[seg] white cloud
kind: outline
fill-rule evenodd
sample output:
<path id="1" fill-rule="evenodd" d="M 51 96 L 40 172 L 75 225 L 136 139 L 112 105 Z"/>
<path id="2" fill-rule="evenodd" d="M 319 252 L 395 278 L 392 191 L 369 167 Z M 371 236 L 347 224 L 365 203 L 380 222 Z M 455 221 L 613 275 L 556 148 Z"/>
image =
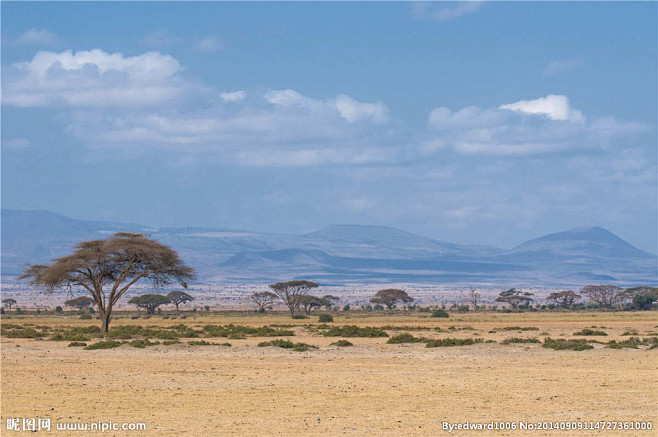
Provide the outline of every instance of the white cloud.
<path id="1" fill-rule="evenodd" d="M 566 96 L 549 95 L 548 97 L 502 105 L 497 108 L 483 109 L 473 106 L 454 111 L 448 108 L 440 107 L 431 111 L 429 118 L 429 127 L 437 134 L 423 142 L 419 148 L 421 154 L 430 155 L 446 148 L 450 148 L 463 154 L 476 154 L 521 156 L 584 148 L 602 148 L 608 146 L 621 138 L 629 138 L 645 129 L 641 124 L 620 122 L 613 117 L 604 117 L 588 122 L 580 111 L 572 109 Z"/>
<path id="2" fill-rule="evenodd" d="M 30 61 L 12 64 L 8 69 L 4 88 L 3 103 L 18 106 L 125 107 L 161 104 L 180 96 L 187 86 L 178 76 L 182 69 L 180 63 L 172 57 L 155 52 L 149 52 L 135 56 L 125 56 L 120 53 L 108 53 L 97 49 L 95 50 L 74 52 L 70 50 L 59 53 L 40 50 Z"/>
<path id="3" fill-rule="evenodd" d="M 387 107 L 382 102 L 372 103 L 362 103 L 355 100 L 349 96 L 342 94 L 337 96 L 335 100 L 336 106 L 341 116 L 346 120 L 350 122 L 355 122 L 364 120 L 368 120 L 377 123 L 382 123 L 388 120 Z"/>
<path id="4" fill-rule="evenodd" d="M 546 97 L 533 100 L 523 100 L 513 103 L 500 105 L 498 109 L 503 109 L 530 114 L 536 114 L 543 115 L 553 120 L 581 122 L 584 122 L 584 115 L 578 110 L 571 108 L 568 98 L 562 95 L 555 95 L 551 94 Z"/>
<path id="5" fill-rule="evenodd" d="M 57 35 L 53 33 L 46 29 L 29 29 L 24 32 L 13 41 L 13 45 L 30 46 L 52 46 L 58 43 L 58 39 Z"/>
<path id="6" fill-rule="evenodd" d="M 583 65 L 583 61 L 579 59 L 568 59 L 566 60 L 559 60 L 553 61 L 546 65 L 543 70 L 543 75 L 549 77 L 559 75 L 571 71 L 575 70 Z"/>
<path id="7" fill-rule="evenodd" d="M 220 98 L 225 102 L 237 102 L 245 99 L 247 93 L 243 90 L 237 90 L 239 91 L 221 93 Z"/>
<path id="8" fill-rule="evenodd" d="M 224 43 L 220 38 L 214 37 L 206 37 L 196 43 L 196 47 L 200 52 L 207 53 L 213 53 L 222 50 L 224 47 Z"/>
<path id="9" fill-rule="evenodd" d="M 467 1 L 451 2 L 418 2 L 413 4 L 412 9 L 412 15 L 417 18 L 429 19 L 440 22 L 446 21 L 468 14 L 476 12 L 482 7 L 483 2 L 479 1 L 465 0 Z"/>

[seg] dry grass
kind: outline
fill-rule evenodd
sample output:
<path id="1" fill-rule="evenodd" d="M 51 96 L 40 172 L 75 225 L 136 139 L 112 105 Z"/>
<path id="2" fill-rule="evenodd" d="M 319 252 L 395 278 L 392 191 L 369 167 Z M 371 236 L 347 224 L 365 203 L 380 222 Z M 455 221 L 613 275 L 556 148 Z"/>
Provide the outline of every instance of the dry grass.
<path id="1" fill-rule="evenodd" d="M 50 417 L 55 421 L 85 421 L 146 422 L 149 436 L 207 435 L 404 436 L 443 435 L 442 421 L 459 422 L 578 420 L 652 421 L 657 428 L 658 382 L 658 350 L 611 349 L 595 343 L 592 350 L 578 352 L 549 350 L 538 344 L 480 344 L 447 348 L 425 348 L 425 344 L 386 344 L 387 338 L 349 338 L 355 347 L 343 348 L 329 345 L 338 339 L 302 328 L 318 319 L 292 320 L 282 315 L 229 314 L 207 315 L 171 320 L 159 318 L 114 320 L 114 325 L 197 325 L 233 323 L 248 326 L 279 324 L 298 325 L 289 340 L 320 347 L 304 352 L 255 346 L 265 338 L 231 339 L 232 347 L 196 347 L 183 343 L 166 346 L 162 344 L 142 349 L 124 345 L 113 349 L 88 351 L 68 346 L 68 341 L 55 342 L 30 339 L 2 339 L 2 435 L 13 435 L 4 429 L 7 417 Z M 525 314 L 464 314 L 445 319 L 420 318 L 419 314 L 384 316 L 338 315 L 332 325 L 428 327 L 410 331 L 414 336 L 432 338 L 480 338 L 499 342 L 510 337 L 573 338 L 572 333 L 587 328 L 604 326 L 609 339 L 624 340 L 621 334 L 632 328 L 642 334 L 657 330 L 656 313 L 533 313 Z M 3 321 L 14 324 L 33 323 L 40 326 L 87 325 L 91 322 L 74 318 L 46 317 Z M 489 331 L 509 326 L 538 327 L 538 331 Z M 208 342 L 221 343 L 227 339 L 205 338 Z M 552 432 L 535 431 L 527 435 L 548 435 Z M 141 435 L 138 432 L 122 432 L 115 435 Z M 495 435 L 522 435 L 517 431 Z M 599 434 L 579 431 L 578 436 Z"/>

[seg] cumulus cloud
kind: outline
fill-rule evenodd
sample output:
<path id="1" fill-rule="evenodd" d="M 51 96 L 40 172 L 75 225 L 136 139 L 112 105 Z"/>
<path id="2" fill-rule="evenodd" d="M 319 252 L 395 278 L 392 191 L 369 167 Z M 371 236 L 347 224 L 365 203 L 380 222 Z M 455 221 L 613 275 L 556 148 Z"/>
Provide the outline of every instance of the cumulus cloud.
<path id="1" fill-rule="evenodd" d="M 567 121 L 584 122 L 584 115 L 578 110 L 571 108 L 568 98 L 562 95 L 555 95 L 551 94 L 546 97 L 533 100 L 523 100 L 513 103 L 500 105 L 498 109 L 504 109 L 529 114 L 536 114 L 543 115 L 553 120 Z"/>
<path id="2" fill-rule="evenodd" d="M 430 112 L 429 127 L 439 135 L 429 139 L 420 148 L 422 153 L 431 154 L 442 149 L 450 148 L 464 154 L 511 155 L 518 156 L 553 152 L 570 149 L 605 147 L 620 138 L 634 135 L 644 130 L 643 126 L 637 123 L 627 123 L 619 121 L 612 117 L 598 118 L 588 123 L 580 111 L 572 108 L 566 96 L 549 95 L 548 97 L 501 105 L 497 108 L 482 109 L 475 106 L 468 107 L 455 111 L 445 107 L 439 107 Z"/>
<path id="3" fill-rule="evenodd" d="M 359 102 L 347 95 L 341 94 L 336 97 L 335 101 L 336 107 L 343 118 L 349 122 L 355 122 L 365 120 L 369 120 L 378 123 L 382 123 L 388 120 L 387 107 L 382 102 L 370 103 L 365 103 Z"/>
<path id="4" fill-rule="evenodd" d="M 220 93 L 220 98 L 225 102 L 235 102 L 243 100 L 246 96 L 246 92 L 243 90 L 237 90 L 239 91 Z"/>
<path id="5" fill-rule="evenodd" d="M 422 2 L 414 3 L 412 7 L 412 14 L 415 18 L 430 19 L 435 21 L 442 22 L 457 18 L 464 15 L 476 12 L 482 7 L 483 2 L 479 1 L 461 1 L 459 2 Z"/>
<path id="6" fill-rule="evenodd" d="M 161 104 L 180 96 L 185 91 L 186 85 L 179 77 L 182 67 L 175 58 L 155 52 L 149 52 L 135 56 L 125 56 L 120 53 L 108 53 L 98 49 L 94 50 L 73 52 L 69 50 L 60 53 L 45 51 L 40 51 L 29 61 L 12 64 L 7 70 L 3 98 L 3 104 L 26 107 L 49 106 L 92 107 L 128 107 Z"/>
<path id="7" fill-rule="evenodd" d="M 28 29 L 20 35 L 13 41 L 13 45 L 28 46 L 44 46 L 49 47 L 57 44 L 58 38 L 56 34 L 46 29 Z"/>

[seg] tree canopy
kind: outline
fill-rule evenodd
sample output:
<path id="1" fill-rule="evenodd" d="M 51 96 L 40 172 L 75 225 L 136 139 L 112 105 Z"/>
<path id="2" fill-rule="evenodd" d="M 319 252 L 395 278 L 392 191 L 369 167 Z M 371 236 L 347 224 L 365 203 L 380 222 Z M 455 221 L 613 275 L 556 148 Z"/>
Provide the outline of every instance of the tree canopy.
<path id="1" fill-rule="evenodd" d="M 79 297 L 65 301 L 64 305 L 82 310 L 93 305 L 95 302 L 95 300 L 89 297 L 85 296 L 79 296 Z"/>
<path id="2" fill-rule="evenodd" d="M 512 287 L 511 289 L 501 292 L 495 300 L 497 302 L 507 303 L 507 304 L 511 305 L 513 309 L 517 309 L 520 304 L 528 304 L 534 300 L 531 296 L 533 296 L 533 293 L 520 291 Z"/>
<path id="3" fill-rule="evenodd" d="M 624 294 L 625 289 L 612 285 L 590 285 L 583 287 L 580 291 L 580 293 L 585 296 L 591 301 L 599 304 L 609 310 L 623 301 L 626 296 Z"/>
<path id="4" fill-rule="evenodd" d="M 308 294 L 309 290 L 313 288 L 317 288 L 319 285 L 314 282 L 303 280 L 293 280 L 295 281 L 280 282 L 269 286 L 273 291 L 286 305 L 289 309 L 292 318 L 295 312 L 299 307 L 300 303 L 300 297 Z"/>
<path id="5" fill-rule="evenodd" d="M 399 302 L 409 303 L 415 300 L 404 291 L 399 289 L 384 289 L 378 291 L 370 300 L 371 303 L 377 304 L 384 305 L 390 310 L 392 310 L 394 305 L 395 305 Z"/>
<path id="6" fill-rule="evenodd" d="M 108 332 L 113 307 L 132 285 L 141 280 L 150 281 L 155 287 L 177 282 L 187 289 L 187 282 L 194 277 L 194 270 L 186 265 L 174 250 L 154 240 L 148 238 L 143 234 L 119 232 L 106 239 L 81 242 L 76 245 L 72 254 L 55 259 L 51 265 L 29 265 L 18 279 L 28 279 L 31 285 L 45 287 L 46 293 L 56 289 L 69 287 L 84 288 L 90 293 L 96 304 L 101 321 L 101 331 Z"/>
<path id="7" fill-rule="evenodd" d="M 137 307 L 146 309 L 148 314 L 154 314 L 156 310 L 159 306 L 167 304 L 172 303 L 170 299 L 166 296 L 157 294 L 145 294 L 147 295 L 142 295 L 131 298 L 128 302 L 130 304 L 136 305 Z"/>
<path id="8" fill-rule="evenodd" d="M 11 298 L 7 298 L 2 300 L 2 304 L 7 307 L 8 307 L 10 311 L 12 307 L 13 306 L 17 304 L 17 302 L 15 299 Z"/>
<path id="9" fill-rule="evenodd" d="M 177 312 L 179 309 L 179 305 L 189 302 L 194 300 L 194 297 L 185 292 L 181 291 L 172 291 L 166 295 L 175 306 Z"/>
<path id="10" fill-rule="evenodd" d="M 273 303 L 278 299 L 277 295 L 271 292 L 258 292 L 250 294 L 245 300 L 250 303 L 256 304 L 259 312 L 265 312 L 266 307 L 270 306 Z"/>
<path id="11" fill-rule="evenodd" d="M 557 305 L 564 307 L 570 307 L 573 303 L 581 298 L 581 296 L 574 292 L 570 290 L 564 290 L 566 291 L 555 292 L 550 294 L 545 298 L 549 301 L 553 301 Z"/>

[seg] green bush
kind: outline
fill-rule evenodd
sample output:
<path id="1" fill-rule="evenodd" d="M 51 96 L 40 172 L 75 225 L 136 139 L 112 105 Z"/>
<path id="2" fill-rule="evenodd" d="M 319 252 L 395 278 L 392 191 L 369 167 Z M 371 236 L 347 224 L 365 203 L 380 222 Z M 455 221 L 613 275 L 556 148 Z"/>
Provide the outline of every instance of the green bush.
<path id="1" fill-rule="evenodd" d="M 130 345 L 136 348 L 146 348 L 144 347 L 159 345 L 160 343 L 159 341 L 151 342 L 147 339 L 137 339 L 139 340 L 134 340 L 128 343 Z"/>
<path id="2" fill-rule="evenodd" d="M 63 312 L 63 308 L 60 306 L 56 306 L 55 311 L 58 314 L 62 314 Z"/>
<path id="3" fill-rule="evenodd" d="M 427 341 L 427 339 L 414 337 L 414 336 L 408 333 L 402 333 L 389 338 L 386 344 L 391 344 L 414 343 Z"/>
<path id="4" fill-rule="evenodd" d="M 319 349 L 315 346 L 310 345 L 303 343 L 294 343 L 290 341 L 281 339 L 278 339 L 266 342 L 262 342 L 257 345 L 259 347 L 265 347 L 272 346 L 279 347 L 287 349 L 291 349 L 298 352 L 306 351 L 310 349 Z"/>
<path id="5" fill-rule="evenodd" d="M 45 334 L 36 330 L 32 328 L 16 327 L 18 328 L 7 330 L 3 330 L 2 335 L 6 338 L 36 338 L 43 337 Z"/>
<path id="6" fill-rule="evenodd" d="M 301 314 L 296 314 L 291 317 L 294 319 L 307 319 L 307 317 L 305 315 Z"/>
<path id="7" fill-rule="evenodd" d="M 432 318 L 449 318 L 449 315 L 445 310 L 439 309 L 432 311 L 432 314 L 429 316 Z"/>
<path id="8" fill-rule="evenodd" d="M 331 328 L 326 332 L 322 335 L 329 337 L 369 337 L 373 338 L 380 337 L 388 337 L 389 335 L 384 331 L 378 328 L 366 327 L 362 328 L 354 325 L 346 325 L 341 327 L 337 326 Z"/>
<path id="9" fill-rule="evenodd" d="M 178 344 L 182 343 L 178 340 L 164 340 L 162 344 L 166 346 L 177 344 Z"/>
<path id="10" fill-rule="evenodd" d="M 79 319 L 86 320 L 91 320 L 92 318 L 93 317 L 89 314 L 84 314 L 80 316 Z"/>
<path id="11" fill-rule="evenodd" d="M 464 339 L 450 338 L 441 339 L 431 340 L 427 341 L 426 346 L 427 348 L 440 347 L 448 347 L 457 346 L 472 345 L 476 343 L 481 343 L 483 339 L 478 339 L 468 338 Z"/>
<path id="12" fill-rule="evenodd" d="M 587 328 L 577 332 L 572 333 L 574 334 L 572 335 L 579 336 L 605 336 L 609 335 L 606 332 L 598 330 L 594 330 Z"/>
<path id="13" fill-rule="evenodd" d="M 639 345 L 650 346 L 649 350 L 650 349 L 655 349 L 658 345 L 658 339 L 654 337 L 652 338 L 645 338 L 641 339 L 638 337 L 631 337 L 623 341 L 617 342 L 615 340 L 611 340 L 607 345 L 606 348 L 620 349 L 624 348 L 628 348 L 637 349 Z"/>
<path id="14" fill-rule="evenodd" d="M 584 340 L 579 340 L 553 339 L 549 337 L 544 339 L 543 347 L 552 349 L 557 350 L 568 350 L 581 351 L 591 349 L 594 347 L 590 345 Z"/>
<path id="15" fill-rule="evenodd" d="M 70 343 L 69 343 L 68 347 L 82 347 L 87 346 L 87 344 L 83 342 L 80 342 L 74 341 Z"/>
<path id="16" fill-rule="evenodd" d="M 506 339 L 501 342 L 501 344 L 508 344 L 527 343 L 541 343 L 541 341 L 536 338 L 522 338 L 512 337 Z"/>
<path id="17" fill-rule="evenodd" d="M 188 341 L 187 343 L 188 345 L 197 346 L 209 346 L 214 344 L 203 340 L 198 340 L 196 341 Z"/>
<path id="18" fill-rule="evenodd" d="M 84 347 L 84 350 L 109 349 L 118 347 L 123 343 L 116 341 L 112 340 L 108 340 L 106 341 L 101 341 Z"/>
<path id="19" fill-rule="evenodd" d="M 537 331 L 540 329 L 537 327 L 527 327 L 511 326 L 513 327 L 508 327 L 496 328 L 493 330 L 500 331 Z"/>
<path id="20" fill-rule="evenodd" d="M 353 346 L 353 344 L 347 340 L 341 339 L 330 344 L 332 345 L 340 347 L 346 347 Z"/>
<path id="21" fill-rule="evenodd" d="M 334 320 L 332 316 L 328 314 L 320 314 L 319 317 L 318 321 L 321 323 L 329 323 L 334 322 Z"/>

